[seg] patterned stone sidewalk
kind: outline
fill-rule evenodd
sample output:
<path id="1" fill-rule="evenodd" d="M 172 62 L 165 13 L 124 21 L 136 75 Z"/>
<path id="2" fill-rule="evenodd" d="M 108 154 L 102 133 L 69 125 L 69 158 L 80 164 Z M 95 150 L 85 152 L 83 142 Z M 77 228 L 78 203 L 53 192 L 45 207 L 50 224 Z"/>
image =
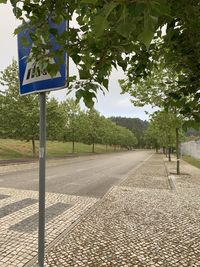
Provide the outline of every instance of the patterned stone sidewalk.
<path id="1" fill-rule="evenodd" d="M 156 267 L 191 267 L 200 266 L 200 194 L 199 187 L 200 171 L 191 167 L 188 171 L 194 175 L 183 175 L 178 178 L 174 176 L 173 180 L 177 189 L 172 191 L 168 178 L 163 160 L 161 155 L 155 155 L 146 162 L 119 186 L 114 187 L 110 192 L 103 200 L 95 211 L 85 218 L 71 233 L 64 237 L 46 253 L 46 261 L 45 266 L 58 267 L 72 266 L 96 267 L 100 266 L 113 267 L 143 267 L 147 266 Z"/>
<path id="2" fill-rule="evenodd" d="M 23 266 L 30 261 L 33 257 L 37 255 L 38 229 L 37 231 L 38 219 L 38 193 L 34 191 L 0 188 L 0 266 L 5 267 L 19 267 Z M 58 194 L 50 193 L 46 193 L 46 245 L 50 244 L 56 238 L 69 227 L 96 203 L 97 199 L 93 198 L 82 197 Z"/>

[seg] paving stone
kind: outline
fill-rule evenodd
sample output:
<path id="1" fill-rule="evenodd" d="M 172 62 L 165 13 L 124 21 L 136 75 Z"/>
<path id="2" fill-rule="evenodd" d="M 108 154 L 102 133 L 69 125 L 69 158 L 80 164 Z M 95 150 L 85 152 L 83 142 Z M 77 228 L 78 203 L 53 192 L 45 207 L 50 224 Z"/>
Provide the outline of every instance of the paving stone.
<path id="1" fill-rule="evenodd" d="M 65 238 L 59 243 L 46 253 L 46 266 L 80 266 L 80 261 L 84 267 L 103 266 L 111 266 L 115 267 L 134 266 L 142 267 L 146 266 L 163 267 L 200 266 L 200 230 L 199 225 L 200 211 L 197 207 L 200 203 L 193 198 L 188 199 L 185 195 L 177 194 L 170 189 L 169 183 L 165 167 L 161 155 L 155 155 L 125 181 L 119 186 L 114 187 L 101 204 L 90 216 L 80 224 Z"/>
<path id="2" fill-rule="evenodd" d="M 10 197 L 8 195 L 0 194 L 0 200 L 3 199 Z"/>
<path id="3" fill-rule="evenodd" d="M 17 202 L 7 205 L 1 208 L 0 209 L 0 218 L 2 218 L 13 213 L 18 211 L 35 203 L 37 203 L 37 200 L 29 198 L 28 198 L 21 200 Z"/>
<path id="4" fill-rule="evenodd" d="M 16 267 L 25 266 L 31 259 L 37 255 L 38 238 L 38 234 L 35 230 L 37 226 L 36 221 L 38 210 L 38 192 L 27 190 L 20 190 L 5 188 L 0 188 L 0 195 L 3 194 L 10 197 L 0 200 L 0 210 L 4 211 L 4 217 L 0 218 L 0 266 L 5 267 L 3 266 Z M 95 204 L 98 199 L 51 193 L 46 193 L 46 207 L 47 211 L 46 224 L 46 245 L 50 244 L 50 243 L 64 231 L 75 221 L 79 219 L 89 208 Z M 32 219 L 32 223 L 28 223 L 31 221 Z"/>
<path id="5" fill-rule="evenodd" d="M 30 233 L 34 231 L 38 230 L 38 213 L 35 214 L 27 218 L 12 226 L 11 226 L 9 230 L 17 231 L 22 232 L 26 232 Z M 71 205 L 70 205 L 62 203 L 57 203 L 53 205 L 52 205 L 45 210 L 45 223 L 47 223 L 54 218 L 63 213 L 63 212 L 73 206 Z"/>
<path id="6" fill-rule="evenodd" d="M 52 267 L 102 267 L 146 267 L 195 267 L 200 266 L 200 208 L 200 170 L 183 163 L 181 167 L 184 174 L 180 176 L 175 176 L 175 163 L 164 163 L 162 155 L 157 154 L 152 157 L 126 179 L 121 185 L 113 187 L 100 204 L 90 215 L 85 218 L 69 233 L 65 236 L 46 253 L 45 266 Z M 23 266 L 37 254 L 37 232 L 29 229 L 28 231 L 19 231 L 15 228 L 18 224 L 22 229 L 24 223 L 37 213 L 38 202 L 30 206 L 23 208 L 0 219 L 0 266 L 18 267 Z M 50 219 L 46 226 L 46 243 L 49 244 L 92 206 L 96 203 L 97 199 L 58 194 L 47 193 L 46 208 L 62 203 L 64 208 L 55 217 Z M 28 198 L 38 200 L 38 192 L 0 188 L 0 193 L 10 197 L 1 199 L 0 204 L 1 208 Z M 171 190 L 165 164 L 170 174 L 176 190 Z"/>

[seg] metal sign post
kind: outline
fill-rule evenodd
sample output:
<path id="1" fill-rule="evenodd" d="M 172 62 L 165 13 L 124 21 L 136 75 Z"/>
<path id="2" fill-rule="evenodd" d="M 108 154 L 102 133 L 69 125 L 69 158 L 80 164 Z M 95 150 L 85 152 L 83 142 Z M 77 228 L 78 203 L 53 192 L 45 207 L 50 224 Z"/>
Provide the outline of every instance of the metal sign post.
<path id="1" fill-rule="evenodd" d="M 18 47 L 19 67 L 20 89 L 20 94 L 23 95 L 31 94 L 35 93 L 39 93 L 40 105 L 40 136 L 39 159 L 39 220 L 38 243 L 38 259 L 39 267 L 44 267 L 45 243 L 45 185 L 46 151 L 46 91 L 61 89 L 66 87 L 66 55 L 67 54 L 63 53 L 63 64 L 60 65 L 60 68 L 56 75 L 53 78 L 47 71 L 43 71 L 35 64 L 37 63 L 26 61 L 31 52 L 32 45 L 32 41 L 30 37 L 31 30 L 27 28 L 18 35 Z M 56 28 L 59 35 L 66 31 L 66 21 L 62 21 L 59 25 L 51 22 L 49 24 L 49 28 Z M 60 45 L 58 45 L 54 36 L 50 36 L 50 42 L 53 51 L 60 49 Z M 24 37 L 29 41 L 30 45 L 26 47 L 23 46 L 22 41 Z M 55 63 L 57 59 L 53 58 L 51 64 Z"/>
<path id="2" fill-rule="evenodd" d="M 40 104 L 40 136 L 39 157 L 39 222 L 38 241 L 38 259 L 39 267 L 44 267 L 45 242 L 45 185 L 46 163 L 46 94 L 47 93 L 43 92 L 39 94 Z"/>

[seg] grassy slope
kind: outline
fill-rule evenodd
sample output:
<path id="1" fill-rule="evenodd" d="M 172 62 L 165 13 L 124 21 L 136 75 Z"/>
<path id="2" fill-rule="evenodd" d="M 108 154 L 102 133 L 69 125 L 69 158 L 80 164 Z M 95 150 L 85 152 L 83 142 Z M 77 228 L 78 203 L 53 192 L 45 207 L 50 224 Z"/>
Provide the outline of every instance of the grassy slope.
<path id="1" fill-rule="evenodd" d="M 8 159 L 31 158 L 32 156 L 32 146 L 31 142 L 9 139 L 0 139 L 0 160 L 7 159 Z M 47 156 L 50 157 L 64 156 L 68 153 L 72 153 L 72 143 L 70 142 L 62 143 L 64 142 L 51 141 L 47 141 Z M 89 153 L 92 151 L 92 147 L 93 146 L 80 143 L 76 143 L 75 146 L 75 153 Z M 97 153 L 101 153 L 106 152 L 106 146 L 97 144 L 96 146 L 95 144 L 95 152 Z M 39 143 L 40 142 L 36 141 L 37 155 L 38 153 L 38 147 Z M 113 150 L 113 148 L 109 147 L 108 148 L 108 152 L 114 151 Z"/>
<path id="2" fill-rule="evenodd" d="M 200 168 L 200 159 L 196 159 L 192 157 L 188 156 L 183 156 L 183 160 L 184 160 L 194 166 Z"/>

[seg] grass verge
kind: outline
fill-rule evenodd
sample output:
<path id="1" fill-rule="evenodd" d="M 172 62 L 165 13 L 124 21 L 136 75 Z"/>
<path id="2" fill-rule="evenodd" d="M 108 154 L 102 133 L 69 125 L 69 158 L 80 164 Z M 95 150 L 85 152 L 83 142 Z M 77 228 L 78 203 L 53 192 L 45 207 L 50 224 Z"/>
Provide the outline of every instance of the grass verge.
<path id="1" fill-rule="evenodd" d="M 33 156 L 32 149 L 32 145 L 31 141 L 28 142 L 24 141 L 9 139 L 0 139 L 0 160 L 18 159 L 23 158 L 32 158 Z M 72 142 L 47 141 L 46 146 L 47 153 L 47 157 L 62 157 L 72 153 Z M 91 153 L 92 151 L 92 145 L 82 144 L 84 143 L 75 143 L 75 152 L 76 154 L 85 153 Z M 99 153 L 112 152 L 114 151 L 113 147 L 108 146 L 107 149 L 105 145 L 97 144 L 95 144 L 95 153 Z M 39 141 L 36 141 L 36 155 L 38 155 L 38 153 Z"/>
<path id="2" fill-rule="evenodd" d="M 183 156 L 183 160 L 194 166 L 198 168 L 200 168 L 200 159 L 196 159 L 190 156 Z"/>

